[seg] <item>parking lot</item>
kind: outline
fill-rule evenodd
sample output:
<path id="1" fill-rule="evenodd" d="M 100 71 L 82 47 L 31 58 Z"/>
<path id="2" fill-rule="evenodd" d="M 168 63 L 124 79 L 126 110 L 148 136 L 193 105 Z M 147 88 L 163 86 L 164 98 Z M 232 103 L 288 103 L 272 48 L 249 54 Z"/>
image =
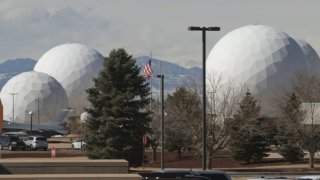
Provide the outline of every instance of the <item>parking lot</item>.
<path id="1" fill-rule="evenodd" d="M 85 159 L 85 153 L 79 149 L 72 149 L 72 142 L 78 139 L 80 139 L 76 137 L 56 137 L 52 138 L 47 138 L 48 144 L 48 148 L 45 152 L 41 149 L 37 150 L 32 150 L 28 149 L 24 150 L 16 149 L 18 150 L 10 151 L 7 147 L 2 150 L 0 150 L 0 157 L 3 158 L 51 158 L 51 149 L 54 147 L 56 151 L 56 156 L 57 158 L 62 157 L 84 157 Z"/>

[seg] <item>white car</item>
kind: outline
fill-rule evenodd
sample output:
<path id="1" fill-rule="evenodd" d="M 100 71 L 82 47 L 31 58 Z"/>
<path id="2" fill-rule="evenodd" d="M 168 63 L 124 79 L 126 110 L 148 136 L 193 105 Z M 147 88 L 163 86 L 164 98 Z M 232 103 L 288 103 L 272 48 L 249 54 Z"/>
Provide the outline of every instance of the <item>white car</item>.
<path id="1" fill-rule="evenodd" d="M 311 175 L 307 176 L 303 176 L 296 179 L 298 180 L 320 180 L 320 175 Z"/>
<path id="2" fill-rule="evenodd" d="M 261 178 L 256 178 L 246 179 L 249 180 L 293 180 L 295 179 L 284 177 L 267 177 L 269 178 L 263 177 L 259 177 Z"/>
<path id="3" fill-rule="evenodd" d="M 83 149 L 85 147 L 86 143 L 81 139 L 78 140 L 73 142 L 72 145 L 72 149 Z"/>
<path id="4" fill-rule="evenodd" d="M 31 136 L 27 137 L 24 141 L 26 145 L 27 148 L 31 148 L 29 149 L 31 150 L 43 149 L 45 152 L 48 148 L 48 143 L 46 138 L 42 136 Z"/>

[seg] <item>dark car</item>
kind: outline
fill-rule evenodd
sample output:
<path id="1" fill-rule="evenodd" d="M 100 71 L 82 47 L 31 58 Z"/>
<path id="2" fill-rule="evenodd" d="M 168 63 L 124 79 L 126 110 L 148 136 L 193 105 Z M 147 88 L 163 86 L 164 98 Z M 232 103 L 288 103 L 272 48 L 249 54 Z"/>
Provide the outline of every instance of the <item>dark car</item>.
<path id="1" fill-rule="evenodd" d="M 143 178 L 141 179 L 181 179 L 187 175 L 192 173 L 191 172 L 190 170 L 160 170 L 158 171 L 154 170 L 156 171 L 144 172 L 139 173 Z"/>
<path id="2" fill-rule="evenodd" d="M 161 170 L 155 171 L 138 173 L 144 178 L 141 179 L 161 179 L 165 180 L 174 179 L 194 179 L 213 180 L 231 180 L 230 176 L 225 172 L 224 171 L 210 170 L 206 171 L 186 170 L 172 170 L 164 169 L 166 170 Z"/>
<path id="3" fill-rule="evenodd" d="M 18 149 L 25 150 L 26 146 L 24 142 L 19 137 L 11 135 L 0 135 L 0 148 L 1 150 L 5 148 L 7 148 L 11 151 Z"/>

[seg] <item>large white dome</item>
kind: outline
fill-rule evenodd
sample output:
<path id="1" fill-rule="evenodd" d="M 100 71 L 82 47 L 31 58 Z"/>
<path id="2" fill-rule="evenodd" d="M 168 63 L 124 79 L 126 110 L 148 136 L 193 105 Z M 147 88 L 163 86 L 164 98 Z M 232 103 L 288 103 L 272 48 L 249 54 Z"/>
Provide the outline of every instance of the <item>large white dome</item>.
<path id="1" fill-rule="evenodd" d="M 60 117 L 63 113 L 62 110 L 68 106 L 68 102 L 66 94 L 63 88 L 59 82 L 52 77 L 46 74 L 38 72 L 30 71 L 32 72 L 25 72 L 13 77 L 6 83 L 2 89 L 0 94 L 4 109 L 4 120 L 12 121 L 16 123 L 30 124 L 30 115 L 27 113 L 32 110 L 33 114 L 33 123 L 38 125 L 38 120 L 42 124 L 57 124 L 62 121 L 64 117 Z M 14 120 L 12 120 L 13 114 L 13 106 L 14 108 Z M 12 94 L 12 93 L 14 93 L 14 98 Z M 14 106 L 12 105 L 14 100 Z M 39 113 L 39 119 L 37 118 Z"/>
<path id="2" fill-rule="evenodd" d="M 64 45 L 57 46 L 51 49 L 47 52 L 40 58 L 35 66 L 34 70 L 40 72 L 46 73 L 58 80 L 64 88 L 66 92 L 69 102 L 70 107 L 74 109 L 76 114 L 77 113 L 83 112 L 83 108 L 89 106 L 89 102 L 87 100 L 87 94 L 85 90 L 93 86 L 93 78 L 96 77 L 102 68 L 103 62 L 103 57 L 100 53 L 93 49 L 90 49 L 84 45 L 80 44 L 62 44 Z"/>
<path id="3" fill-rule="evenodd" d="M 294 77 L 297 73 L 311 73 L 316 74 L 320 70 L 316 71 L 312 67 L 319 68 L 319 57 L 317 57 L 313 54 L 311 46 L 302 43 L 298 44 L 295 39 L 294 39 L 285 33 L 268 26 L 260 25 L 249 25 L 237 29 L 230 32 L 226 35 L 214 46 L 209 55 L 207 61 L 207 77 L 210 78 L 213 74 L 217 74 L 221 75 L 223 79 L 231 81 L 238 85 L 244 85 L 249 89 L 257 93 L 265 95 L 275 95 L 280 91 L 288 87 Z"/>

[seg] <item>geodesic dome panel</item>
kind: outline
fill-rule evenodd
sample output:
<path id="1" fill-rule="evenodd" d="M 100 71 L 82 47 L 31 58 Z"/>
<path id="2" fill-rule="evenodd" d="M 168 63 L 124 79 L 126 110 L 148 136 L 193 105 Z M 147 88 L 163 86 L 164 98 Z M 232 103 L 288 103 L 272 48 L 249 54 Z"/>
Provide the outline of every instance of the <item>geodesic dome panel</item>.
<path id="1" fill-rule="evenodd" d="M 4 108 L 4 119 L 13 122 L 17 123 L 30 124 L 31 117 L 28 113 L 29 111 L 33 111 L 33 124 L 39 124 L 57 124 L 62 121 L 65 117 L 61 117 L 62 111 L 64 108 L 68 107 L 68 102 L 66 94 L 63 88 L 59 82 L 52 77 L 44 73 L 31 71 L 29 72 L 25 72 L 13 77 L 6 83 L 2 89 L 0 94 L 1 98 Z M 11 118 L 14 116 L 14 119 Z"/>
<path id="2" fill-rule="evenodd" d="M 76 114 L 82 112 L 84 107 L 89 107 L 89 103 L 87 100 L 87 94 L 85 90 L 93 86 L 93 78 L 96 77 L 102 68 L 103 62 L 103 57 L 100 53 L 81 44 L 62 44 L 64 45 L 57 46 L 51 49 L 47 52 L 40 58 L 35 66 L 34 70 L 40 72 L 48 74 L 56 79 L 64 88 L 66 92 L 69 102 L 70 107 L 74 109 Z"/>
<path id="3" fill-rule="evenodd" d="M 318 67 L 319 60 L 311 61 L 303 51 L 295 39 L 294 39 L 287 34 L 268 26 L 260 25 L 249 25 L 237 29 L 230 32 L 226 35 L 214 46 L 209 55 L 207 61 L 207 76 L 208 78 L 214 74 L 220 74 L 223 79 L 231 80 L 234 84 L 243 85 L 243 84 L 249 89 L 257 93 L 264 94 L 274 94 L 287 88 L 297 73 L 318 73 L 311 70 L 310 67 L 314 66 Z"/>

